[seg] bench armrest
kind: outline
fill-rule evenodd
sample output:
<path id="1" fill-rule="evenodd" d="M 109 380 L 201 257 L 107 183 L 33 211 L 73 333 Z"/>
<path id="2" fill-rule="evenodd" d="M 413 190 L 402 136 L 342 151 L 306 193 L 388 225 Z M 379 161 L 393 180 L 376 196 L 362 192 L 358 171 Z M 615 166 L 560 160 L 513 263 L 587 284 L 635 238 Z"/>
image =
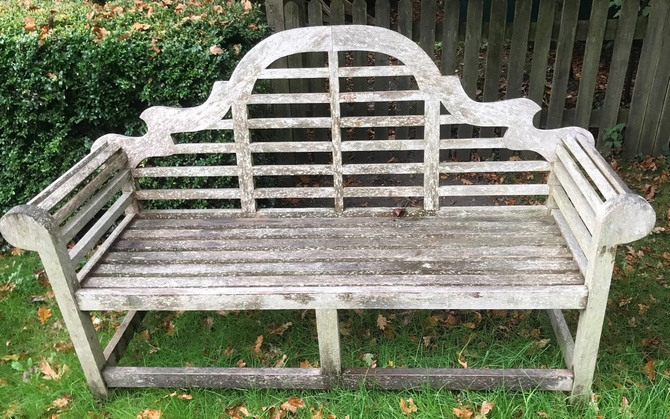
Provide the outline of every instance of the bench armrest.
<path id="1" fill-rule="evenodd" d="M 90 223 L 110 202 L 114 201 L 101 219 L 113 208 L 117 214 L 122 206 L 124 211 L 132 202 L 133 197 L 130 171 L 127 167 L 127 157 L 118 145 L 104 144 L 90 153 L 26 204 L 14 207 L 0 219 L 0 232 L 9 243 L 19 248 L 41 252 L 45 245 L 53 246 L 55 242 L 66 244 L 85 229 Z M 74 248 L 80 247 L 75 254 L 79 256 L 92 248 L 108 228 L 97 222 L 89 229 L 104 228 L 104 231 L 94 234 L 85 233 Z M 52 240 L 44 240 L 50 236 Z M 120 194 L 120 198 L 114 199 Z"/>
<path id="2" fill-rule="evenodd" d="M 642 196 L 632 193 L 629 189 L 594 147 L 592 137 L 577 130 L 573 135 L 566 135 L 557 147 L 550 183 L 552 187 L 552 198 L 566 220 L 587 258 L 598 246 L 614 246 L 641 239 L 650 233 L 655 223 L 656 215 L 652 206 Z"/>

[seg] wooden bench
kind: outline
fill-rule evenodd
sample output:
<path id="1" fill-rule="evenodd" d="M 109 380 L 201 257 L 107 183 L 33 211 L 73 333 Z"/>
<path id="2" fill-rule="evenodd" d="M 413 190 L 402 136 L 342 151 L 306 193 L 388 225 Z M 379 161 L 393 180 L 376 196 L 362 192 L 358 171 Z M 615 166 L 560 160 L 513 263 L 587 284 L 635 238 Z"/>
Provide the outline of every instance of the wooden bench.
<path id="1" fill-rule="evenodd" d="M 539 107 L 528 99 L 479 104 L 464 94 L 457 76 L 442 76 L 433 62 L 415 43 L 392 31 L 368 26 L 333 26 L 290 30 L 271 36 L 246 54 L 228 82 L 217 82 L 204 105 L 187 109 L 153 107 L 141 114 L 149 130 L 139 139 L 109 134 L 96 141 L 90 154 L 26 205 L 15 207 L 0 220 L 2 235 L 14 246 L 39 252 L 92 392 L 103 398 L 111 387 L 240 387 L 329 388 L 336 385 L 357 388 L 361 381 L 390 389 L 430 385 L 448 388 L 490 389 L 502 385 L 510 388 L 562 390 L 577 396 L 590 393 L 617 245 L 645 237 L 655 224 L 655 214 L 648 202 L 631 192 L 596 151 L 591 133 L 578 127 L 539 131 L 532 124 Z M 337 309 L 542 309 L 548 312 L 567 365 L 565 369 L 341 369 Z M 151 310 L 225 310 L 315 309 L 320 353 L 320 368 L 155 368 L 115 366 L 144 313 Z M 237 188 L 140 188 L 141 178 L 237 177 Z M 88 312 L 94 310 L 125 310 L 129 313 L 106 349 L 102 350 Z M 217 153 L 235 156 L 233 165 L 151 166 L 151 158 L 196 154 L 210 156 Z M 413 76 L 417 87 L 411 90 L 346 91 L 346 78 L 375 76 L 386 83 Z M 469 149 L 529 152 L 534 160 L 453 161 L 447 153 Z M 147 202 L 195 199 L 236 201 L 237 208 L 200 209 L 147 209 Z M 539 172 L 539 183 L 459 182 L 457 176 L 486 173 L 520 173 Z M 340 65 L 345 51 L 368 51 L 398 59 L 387 66 L 348 67 Z M 234 142 L 176 142 L 172 134 L 206 130 L 233 130 Z M 312 93 L 258 94 L 253 89 L 258 79 L 283 80 L 290 86 L 313 85 Z M 320 186 L 259 185 L 263 176 L 319 176 Z M 264 104 L 294 108 L 296 117 L 255 118 L 247 115 L 251 107 Z M 264 200 L 316 199 L 314 208 L 261 208 L 258 203 Z M 275 61 L 307 52 L 314 68 L 267 68 Z M 478 127 L 497 127 L 502 136 L 452 138 L 452 127 L 471 132 Z M 581 310 L 574 340 L 560 310 Z M 274 141 L 256 139 L 254 131 L 275 129 L 293 136 Z M 504 205 L 499 196 L 530 196 L 537 205 Z M 272 164 L 272 157 L 312 153 L 292 164 Z M 393 156 L 385 163 L 369 163 L 366 152 Z M 395 199 L 413 199 L 422 205 L 399 210 Z M 299 108 L 302 104 L 320 104 L 322 115 Z M 405 185 L 382 186 L 379 179 L 402 179 Z M 410 101 L 418 102 L 420 114 L 405 111 Z M 385 139 L 378 139 L 372 130 L 385 126 Z M 388 115 L 389 103 L 397 103 L 398 114 Z M 353 182 L 373 175 L 377 183 Z M 315 164 L 317 153 L 327 153 L 327 159 Z M 260 165 L 259 155 L 276 153 Z"/>

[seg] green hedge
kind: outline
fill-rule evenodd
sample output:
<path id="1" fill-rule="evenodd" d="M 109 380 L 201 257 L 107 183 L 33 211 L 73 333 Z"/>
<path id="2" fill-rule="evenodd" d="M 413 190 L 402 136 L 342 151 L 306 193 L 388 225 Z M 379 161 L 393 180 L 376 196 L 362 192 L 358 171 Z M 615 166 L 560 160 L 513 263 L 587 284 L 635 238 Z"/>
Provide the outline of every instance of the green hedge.
<path id="1" fill-rule="evenodd" d="M 175 0 L 156 2 L 123 0 L 103 6 L 71 0 L 51 1 L 25 0 L 17 1 L 0 2 L 0 215 L 16 204 L 24 203 L 84 156 L 95 139 L 109 132 L 131 135 L 142 135 L 146 127 L 138 116 L 147 107 L 155 105 L 193 106 L 203 102 L 215 80 L 227 80 L 243 54 L 267 34 L 264 18 L 258 7 L 248 3 L 228 3 L 220 0 L 179 2 Z"/>

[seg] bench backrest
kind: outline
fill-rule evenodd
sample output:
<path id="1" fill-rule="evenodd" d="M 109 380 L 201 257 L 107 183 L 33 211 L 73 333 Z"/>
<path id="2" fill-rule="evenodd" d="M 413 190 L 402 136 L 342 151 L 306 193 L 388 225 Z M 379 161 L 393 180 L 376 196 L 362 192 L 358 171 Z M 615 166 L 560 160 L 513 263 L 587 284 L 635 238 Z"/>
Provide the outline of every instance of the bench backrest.
<path id="1" fill-rule="evenodd" d="M 148 126 L 148 133 L 138 139 L 109 134 L 97 142 L 121 143 L 127 155 L 135 177 L 191 177 L 236 176 L 239 182 L 237 188 L 137 190 L 138 200 L 193 199 L 238 199 L 243 212 L 256 212 L 257 200 L 325 198 L 337 212 L 352 205 L 345 201 L 369 198 L 392 198 L 391 206 L 399 206 L 399 200 L 416 198 L 415 202 L 423 201 L 423 209 L 433 211 L 440 207 L 440 197 L 487 197 L 489 205 L 494 203 L 490 197 L 547 195 L 550 190 L 542 176 L 535 177 L 532 184 L 509 184 L 495 173 L 549 172 L 561 134 L 560 130 L 545 131 L 534 128 L 533 117 L 541 108 L 526 98 L 490 103 L 475 102 L 466 95 L 457 76 L 442 76 L 431 58 L 416 44 L 398 33 L 377 27 L 349 25 L 295 29 L 276 34 L 264 40 L 244 56 L 228 82 L 216 82 L 209 99 L 200 107 L 183 109 L 159 107 L 149 108 L 141 116 Z M 213 153 L 234 153 L 234 165 L 189 167 L 138 167 L 146 158 L 182 154 L 208 155 Z M 449 150 L 496 149 L 527 150 L 541 155 L 538 160 L 476 161 L 449 161 Z M 234 143 L 175 143 L 171 134 L 204 130 L 233 130 Z M 319 176 L 328 180 L 309 182 L 312 187 L 260 187 L 258 180 L 262 176 Z M 355 67 L 343 65 L 350 51 L 384 54 L 391 58 L 390 65 Z M 313 88 L 311 93 L 262 94 L 255 91 L 259 79 L 283 79 L 292 90 L 303 90 L 307 82 Z M 311 53 L 309 60 L 323 65 L 307 68 L 268 68 L 276 61 Z M 473 133 L 472 127 L 496 127 L 485 137 L 451 138 L 451 127 L 466 125 Z M 286 164 L 279 158 L 279 164 L 260 165 L 259 155 L 272 153 L 270 162 L 287 153 L 315 153 L 294 164 Z M 464 173 L 491 173 L 490 181 L 483 184 L 448 176 Z M 369 163 L 356 154 L 388 152 L 388 163 Z M 273 118 L 254 118 L 255 107 L 266 105 L 277 108 Z M 402 87 L 410 76 L 417 86 L 406 90 L 388 90 L 389 82 Z M 359 78 L 382 88 L 378 91 L 350 89 L 361 84 Z M 274 129 L 279 141 L 265 141 L 256 133 Z M 282 107 L 292 107 L 294 117 L 281 116 Z M 379 177 L 367 183 L 355 180 L 371 175 Z M 378 184 L 398 178 L 403 181 L 391 186 Z M 396 104 L 396 114 L 388 115 L 388 104 Z M 408 111 L 407 103 L 419 104 Z M 306 103 L 317 110 L 305 110 Z"/>

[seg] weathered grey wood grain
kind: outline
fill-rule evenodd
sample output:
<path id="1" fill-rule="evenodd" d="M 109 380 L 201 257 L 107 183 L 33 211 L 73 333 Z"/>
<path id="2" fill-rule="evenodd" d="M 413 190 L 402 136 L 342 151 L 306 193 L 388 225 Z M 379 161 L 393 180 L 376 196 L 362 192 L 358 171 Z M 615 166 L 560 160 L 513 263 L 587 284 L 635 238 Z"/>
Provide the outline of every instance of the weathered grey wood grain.
<path id="1" fill-rule="evenodd" d="M 603 47 L 603 41 L 607 20 L 607 16 L 610 6 L 609 0 L 596 0 L 592 2 L 591 14 L 589 20 L 589 30 L 585 47 L 584 57 L 580 77 L 579 89 L 576 107 L 577 111 L 575 121 L 575 125 L 585 128 L 589 128 L 589 123 L 593 102 L 594 91 L 599 68 L 601 52 Z"/>
<path id="2" fill-rule="evenodd" d="M 226 189 L 144 189 L 136 191 L 135 196 L 136 199 L 141 201 L 146 200 L 173 200 L 184 199 L 188 200 L 201 199 L 240 199 L 242 196 L 240 189 L 234 188 L 228 188 Z"/>
<path id="3" fill-rule="evenodd" d="M 552 188 L 552 195 L 562 214 L 566 220 L 582 251 L 586 252 L 591 243 L 591 235 L 585 224 L 580 217 L 579 213 L 572 204 L 561 186 L 556 186 Z"/>
<path id="4" fill-rule="evenodd" d="M 104 349 L 105 367 L 115 366 L 123 355 L 135 332 L 141 323 L 146 313 L 145 312 L 129 311 L 115 333 L 112 338 Z"/>
<path id="5" fill-rule="evenodd" d="M 556 162 L 554 168 L 554 174 L 559 182 L 559 186 L 563 189 L 569 198 L 572 204 L 587 227 L 589 231 L 593 232 L 597 223 L 594 209 L 585 198 L 584 195 L 572 178 L 567 172 L 564 167 L 560 162 Z"/>
<path id="6" fill-rule="evenodd" d="M 264 153 L 287 152 L 333 152 L 333 145 L 329 142 L 264 142 L 260 143 L 253 143 L 249 144 L 248 149 L 253 153 Z"/>
<path id="7" fill-rule="evenodd" d="M 456 390 L 466 388 L 474 390 L 495 390 L 503 387 L 512 390 L 542 390 L 567 391 L 572 387 L 573 373 L 569 370 L 525 369 L 505 369 L 501 370 L 483 369 L 343 369 L 341 377 L 334 377 L 321 374 L 320 369 L 274 368 L 211 368 L 119 367 L 105 368 L 104 376 L 110 387 L 168 387 L 175 388 L 196 387 L 219 388 L 283 388 L 287 389 L 304 388 L 313 389 L 346 388 L 354 390 L 360 389 L 361 385 L 371 388 L 395 390 L 435 388 Z"/>
<path id="8" fill-rule="evenodd" d="M 579 245 L 566 220 L 562 213 L 557 209 L 553 209 L 552 213 L 561 232 L 579 268 L 582 275 L 585 275 L 587 268 L 588 262 L 584 253 Z"/>
<path id="9" fill-rule="evenodd" d="M 120 236 L 136 215 L 137 214 L 127 214 L 121 222 L 116 227 L 105 240 L 96 250 L 96 251 L 87 261 L 85 265 L 81 268 L 77 274 L 78 281 L 81 282 L 100 261 L 102 258 Z"/>
<path id="10" fill-rule="evenodd" d="M 41 192 L 28 202 L 29 205 L 40 205 L 41 208 L 49 209 L 65 196 L 78 184 L 100 167 L 106 161 L 118 151 L 119 147 L 114 145 L 107 145 L 93 151 L 77 163 L 68 171 L 48 186 Z"/>
<path id="11" fill-rule="evenodd" d="M 632 193 L 628 187 L 621 179 L 594 146 L 593 142 L 581 135 L 575 137 L 591 160 L 600 170 L 614 188 L 621 194 L 627 194 Z"/>
<path id="12" fill-rule="evenodd" d="M 425 145 L 424 140 L 386 140 L 384 141 L 347 141 L 341 144 L 342 151 L 394 151 L 417 150 L 423 150 Z"/>
<path id="13" fill-rule="evenodd" d="M 254 212 L 256 208 L 256 203 L 254 197 L 254 184 L 251 151 L 249 147 L 250 141 L 250 134 L 249 130 L 252 126 L 251 122 L 252 120 L 248 120 L 248 110 L 246 104 L 242 103 L 235 103 L 232 108 L 233 115 L 234 133 L 235 144 L 237 145 L 237 159 L 239 187 L 239 191 L 231 191 L 219 189 L 218 192 L 235 192 L 241 201 L 242 210 L 246 212 Z"/>
<path id="14" fill-rule="evenodd" d="M 113 224 L 125 211 L 127 207 L 131 204 L 134 196 L 130 193 L 123 193 L 119 199 L 114 203 L 86 233 L 69 252 L 71 259 L 74 263 L 78 263 L 97 243 L 109 229 Z"/>
<path id="15" fill-rule="evenodd" d="M 238 176 L 238 170 L 237 166 L 183 166 L 181 167 L 146 167 L 133 169 L 132 174 L 134 178 L 143 177 L 207 177 L 230 176 Z"/>
<path id="16" fill-rule="evenodd" d="M 182 143 L 174 146 L 174 154 L 205 154 L 228 153 L 235 153 L 237 148 L 236 144 L 232 143 L 200 143 L 188 144 Z"/>
<path id="17" fill-rule="evenodd" d="M 342 137 L 341 129 L 342 127 L 340 110 L 340 100 L 339 95 L 340 93 L 338 71 L 338 54 L 333 51 L 328 51 L 329 75 L 329 83 L 331 106 L 331 133 L 333 173 L 334 205 L 335 212 L 342 212 L 344 209 L 343 193 L 342 160 Z"/>
<path id="18" fill-rule="evenodd" d="M 495 148 L 505 148 L 505 141 L 501 138 L 460 138 L 456 139 L 442 139 L 439 146 L 443 149 L 473 149 L 490 147 Z"/>
<path id="19" fill-rule="evenodd" d="M 551 164 L 545 161 L 485 161 L 483 162 L 454 162 L 440 163 L 439 170 L 442 173 L 483 173 L 487 172 L 491 173 L 498 172 L 549 172 L 551 169 Z"/>
<path id="20" fill-rule="evenodd" d="M 426 94 L 418 90 L 397 90 L 395 91 L 380 91 L 358 92 L 344 92 L 340 93 L 340 99 L 342 103 L 365 102 L 401 101 L 425 100 Z M 380 114 L 381 116 L 374 114 L 379 117 L 377 120 L 385 120 L 386 114 Z"/>
<path id="21" fill-rule="evenodd" d="M 584 175 L 573 159 L 563 147 L 559 146 L 557 149 L 557 154 L 565 170 L 578 187 L 579 191 L 583 194 L 588 203 L 590 204 L 592 209 L 596 212 L 598 211 L 603 202 L 602 200 L 595 190 L 590 184 L 589 180 Z"/>
<path id="22" fill-rule="evenodd" d="M 62 228 L 60 233 L 64 241 L 68 242 L 95 217 L 98 212 L 122 189 L 124 185 L 130 181 L 130 174 L 128 170 L 123 170 L 116 175 L 71 218 L 67 222 Z"/>
<path id="23" fill-rule="evenodd" d="M 491 195 L 495 196 L 502 195 L 548 195 L 550 191 L 549 185 L 543 184 L 533 184 L 507 185 L 499 184 L 497 185 L 453 185 L 441 186 L 437 189 L 440 196 L 474 196 Z"/>
<path id="24" fill-rule="evenodd" d="M 56 211 L 53 215 L 56 222 L 60 224 L 64 221 L 78 208 L 85 202 L 106 182 L 120 169 L 127 163 L 127 159 L 124 154 L 119 154 L 111 157 L 108 163 L 98 175 L 88 183 L 67 202 Z"/>
<path id="25" fill-rule="evenodd" d="M 428 211 L 433 211 L 439 209 L 439 197 L 438 190 L 440 179 L 439 167 L 440 163 L 440 152 L 439 148 L 440 132 L 440 101 L 425 101 L 425 124 L 424 139 L 425 143 L 424 162 L 424 190 L 419 195 L 424 195 L 424 209 Z"/>
<path id="26" fill-rule="evenodd" d="M 326 291 L 320 287 L 234 288 L 173 288 L 169 289 L 149 288 L 130 288 L 126 289 L 112 288 L 85 288 L 76 292 L 77 304 L 82 311 L 103 310 L 218 310 L 225 306 L 228 310 L 327 309 L 441 309 L 448 307 L 455 310 L 466 309 L 583 309 L 587 303 L 588 290 L 584 285 L 563 285 L 559 286 L 527 286 L 505 287 L 488 286 L 470 287 L 461 286 L 453 287 L 420 287 L 402 286 L 382 287 L 378 286 L 356 287 L 329 287 Z"/>
<path id="27" fill-rule="evenodd" d="M 515 11 L 513 25 L 513 31 L 510 50 L 507 79 L 506 98 L 509 99 L 520 97 L 528 49 L 529 33 L 532 7 L 533 3 L 532 0 L 515 0 Z"/>
<path id="28" fill-rule="evenodd" d="M 574 351 L 574 340 L 561 310 L 555 309 L 547 310 L 547 311 L 555 336 L 562 351 L 567 369 L 573 369 L 573 364 L 572 360 Z"/>
<path id="29" fill-rule="evenodd" d="M 329 95 L 325 93 L 281 93 L 279 94 L 252 94 L 248 102 L 250 104 L 302 104 L 325 103 L 329 103 Z"/>
<path id="30" fill-rule="evenodd" d="M 339 77 L 384 77 L 405 76 L 409 76 L 413 75 L 412 70 L 405 65 L 398 65 L 394 66 L 390 66 L 386 67 L 382 66 L 354 67 L 339 67 L 337 70 Z"/>
<path id="31" fill-rule="evenodd" d="M 316 317 L 318 341 L 319 345 L 320 363 L 320 367 L 323 374 L 330 376 L 338 376 L 341 372 L 341 362 L 339 333 L 339 326 L 337 310 L 331 309 L 315 309 Z"/>
<path id="32" fill-rule="evenodd" d="M 619 194 L 614 189 L 612 185 L 609 181 L 582 148 L 581 146 L 574 137 L 565 137 L 564 143 L 581 166 L 588 175 L 592 182 L 597 186 L 599 191 L 605 199 L 609 199 Z"/>
<path id="33" fill-rule="evenodd" d="M 388 164 L 347 164 L 342 167 L 342 173 L 347 175 L 358 174 L 418 174 L 424 172 L 424 165 L 421 163 L 392 163 Z"/>

